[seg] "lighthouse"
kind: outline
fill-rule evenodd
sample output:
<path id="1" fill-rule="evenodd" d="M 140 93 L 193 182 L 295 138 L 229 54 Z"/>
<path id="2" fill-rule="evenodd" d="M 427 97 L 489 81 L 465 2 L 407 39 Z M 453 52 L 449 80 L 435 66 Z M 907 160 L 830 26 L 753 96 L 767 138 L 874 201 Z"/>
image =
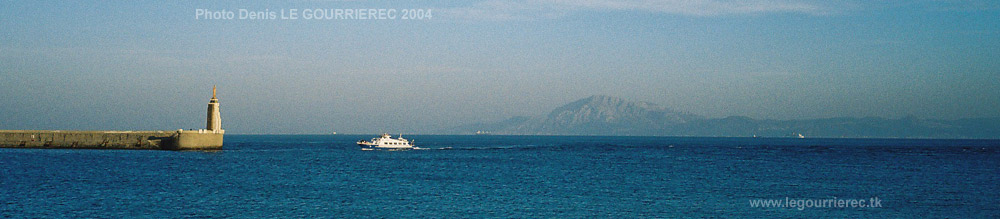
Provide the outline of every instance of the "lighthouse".
<path id="1" fill-rule="evenodd" d="M 222 133 L 221 122 L 221 118 L 218 99 L 216 97 L 216 86 L 213 85 L 213 95 L 208 104 L 207 117 L 206 130 L 210 131 L 214 133 Z"/>

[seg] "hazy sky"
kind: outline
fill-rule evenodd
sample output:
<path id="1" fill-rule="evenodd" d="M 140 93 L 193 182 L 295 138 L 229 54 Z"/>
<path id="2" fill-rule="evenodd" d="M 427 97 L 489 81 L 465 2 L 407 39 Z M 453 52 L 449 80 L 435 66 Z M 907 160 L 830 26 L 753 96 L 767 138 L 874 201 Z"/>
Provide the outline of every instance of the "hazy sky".
<path id="1" fill-rule="evenodd" d="M 1000 3 L 989 1 L 916 0 L 910 1 L 678 0 L 674 1 L 600 0 L 488 1 L 277 1 L 266 3 L 203 1 L 132 2 L 128 1 L 0 1 L 0 129 L 161 130 L 203 128 L 212 85 L 218 85 L 224 127 L 230 133 L 352 133 L 399 132 L 412 133 L 475 122 L 490 122 L 521 115 L 541 115 L 567 102 L 597 94 L 650 102 L 710 117 L 742 115 L 763 119 L 787 119 L 876 116 L 894 118 L 910 115 L 938 119 L 1000 117 Z M 396 9 L 395 19 L 353 20 L 282 19 L 280 13 L 310 9 L 358 9 Z M 230 20 L 197 19 L 198 9 L 235 11 L 235 18 Z M 279 18 L 264 20 L 239 19 L 239 9 L 274 12 Z M 431 19 L 402 20 L 403 9 L 430 9 Z"/>

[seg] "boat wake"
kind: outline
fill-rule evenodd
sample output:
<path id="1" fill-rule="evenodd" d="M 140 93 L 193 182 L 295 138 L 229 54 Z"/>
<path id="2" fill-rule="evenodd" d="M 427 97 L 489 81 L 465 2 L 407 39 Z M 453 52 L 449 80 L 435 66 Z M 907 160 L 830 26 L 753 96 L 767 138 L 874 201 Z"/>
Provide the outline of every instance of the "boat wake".
<path id="1" fill-rule="evenodd" d="M 515 145 L 511 146 L 505 146 L 483 147 L 452 147 L 430 148 L 420 148 L 426 150 L 512 150 L 510 149 L 519 150 L 527 150 L 534 149 L 547 148 L 546 146 L 532 145 Z"/>
<path id="2" fill-rule="evenodd" d="M 365 148 L 361 148 L 361 150 L 368 151 L 372 151 L 376 150 L 381 151 L 406 151 L 410 150 L 431 151 L 454 150 L 458 151 L 479 150 L 503 150 L 518 149 L 522 150 L 539 149 L 544 147 L 531 145 L 533 146 L 513 146 L 491 147 L 451 147 L 429 148 L 425 148 L 417 147 L 402 149 L 381 149 Z"/>

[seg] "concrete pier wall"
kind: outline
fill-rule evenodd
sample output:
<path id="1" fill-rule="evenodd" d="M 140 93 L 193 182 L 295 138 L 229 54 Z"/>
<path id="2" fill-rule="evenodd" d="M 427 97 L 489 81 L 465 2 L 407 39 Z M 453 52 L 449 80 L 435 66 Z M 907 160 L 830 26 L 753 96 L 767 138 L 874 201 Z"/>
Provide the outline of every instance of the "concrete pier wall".
<path id="1" fill-rule="evenodd" d="M 0 147 L 13 148 L 64 148 L 68 149 L 75 148 L 104 149 L 153 149 L 174 150 L 197 149 L 222 149 L 222 133 L 191 131 L 73 131 L 51 130 L 0 130 Z"/>
<path id="2" fill-rule="evenodd" d="M 163 149 L 172 150 L 214 150 L 222 148 L 224 131 L 220 130 L 219 131 L 199 130 L 185 130 L 183 131 L 178 131 L 178 134 L 173 144 L 166 144 Z"/>

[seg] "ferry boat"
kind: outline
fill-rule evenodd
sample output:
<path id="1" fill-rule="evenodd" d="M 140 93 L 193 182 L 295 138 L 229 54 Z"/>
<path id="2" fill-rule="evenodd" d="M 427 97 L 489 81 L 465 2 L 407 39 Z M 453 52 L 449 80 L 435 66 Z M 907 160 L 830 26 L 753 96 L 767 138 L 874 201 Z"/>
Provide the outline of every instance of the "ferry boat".
<path id="1" fill-rule="evenodd" d="M 411 149 L 415 148 L 412 143 L 412 142 L 408 140 L 401 137 L 396 138 L 392 138 L 389 134 L 383 134 L 378 138 L 373 138 L 369 141 L 361 140 L 356 143 L 364 150 L 383 149 Z"/>

